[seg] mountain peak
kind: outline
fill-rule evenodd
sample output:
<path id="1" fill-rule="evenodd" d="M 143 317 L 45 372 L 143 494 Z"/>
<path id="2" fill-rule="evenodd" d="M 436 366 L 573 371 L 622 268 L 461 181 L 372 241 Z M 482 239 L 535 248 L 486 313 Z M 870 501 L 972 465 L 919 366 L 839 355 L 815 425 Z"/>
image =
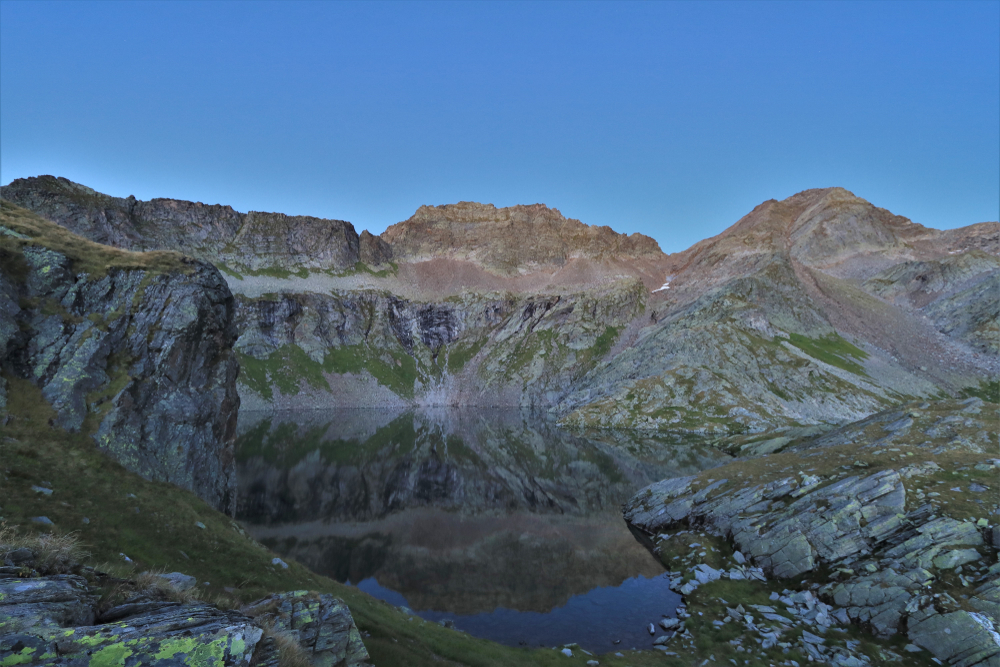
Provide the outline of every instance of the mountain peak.
<path id="1" fill-rule="evenodd" d="M 441 206 L 422 206 L 407 220 L 391 226 L 382 234 L 382 239 L 391 244 L 395 257 L 401 260 L 420 261 L 441 258 L 474 262 L 493 272 L 508 275 L 561 267 L 571 260 L 582 259 L 603 261 L 644 259 L 659 260 L 665 257 L 655 240 L 641 234 L 624 235 L 604 226 L 591 226 L 565 216 L 557 209 L 541 204 L 521 205 L 499 208 L 493 205 L 474 202 L 460 202 Z"/>

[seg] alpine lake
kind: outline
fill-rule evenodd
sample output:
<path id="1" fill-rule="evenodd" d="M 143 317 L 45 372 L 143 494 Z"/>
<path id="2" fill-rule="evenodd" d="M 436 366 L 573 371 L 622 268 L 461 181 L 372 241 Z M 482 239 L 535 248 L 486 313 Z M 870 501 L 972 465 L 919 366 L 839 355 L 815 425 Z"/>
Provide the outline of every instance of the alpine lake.
<path id="1" fill-rule="evenodd" d="M 621 505 L 639 489 L 660 479 L 691 474 L 724 463 L 730 457 L 695 437 L 618 431 L 568 432 L 543 413 L 472 408 L 438 408 L 405 411 L 350 409 L 240 414 L 237 460 L 239 487 L 238 518 L 258 542 L 320 574 L 345 582 L 429 621 L 512 646 L 559 646 L 575 643 L 596 654 L 653 646 L 648 624 L 673 616 L 680 597 L 670 590 L 664 568 L 631 533 L 621 514 Z"/>

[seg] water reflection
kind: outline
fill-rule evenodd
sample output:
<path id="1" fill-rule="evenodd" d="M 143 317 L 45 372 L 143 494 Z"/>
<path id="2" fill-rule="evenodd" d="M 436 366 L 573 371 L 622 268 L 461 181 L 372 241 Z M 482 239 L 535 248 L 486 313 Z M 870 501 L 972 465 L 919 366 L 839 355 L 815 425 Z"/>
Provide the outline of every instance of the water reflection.
<path id="1" fill-rule="evenodd" d="M 410 607 L 429 619 L 450 618 L 463 630 L 510 644 L 587 643 L 581 614 L 604 629 L 591 650 L 611 651 L 613 637 L 630 647 L 628 638 L 677 604 L 662 580 L 663 569 L 631 535 L 620 515 L 620 505 L 642 486 L 666 477 L 689 474 L 725 462 L 725 455 L 699 442 L 665 436 L 654 438 L 611 432 L 570 434 L 546 418 L 517 411 L 439 409 L 400 413 L 366 410 L 258 414 L 242 413 L 238 446 L 239 517 L 256 537 L 282 554 L 341 581 L 361 582 L 379 596 L 401 595 Z M 576 639 L 560 639 L 573 627 L 579 628 Z M 546 621 L 531 620 L 530 614 L 545 614 Z M 638 641 L 651 641 L 640 632 Z"/>

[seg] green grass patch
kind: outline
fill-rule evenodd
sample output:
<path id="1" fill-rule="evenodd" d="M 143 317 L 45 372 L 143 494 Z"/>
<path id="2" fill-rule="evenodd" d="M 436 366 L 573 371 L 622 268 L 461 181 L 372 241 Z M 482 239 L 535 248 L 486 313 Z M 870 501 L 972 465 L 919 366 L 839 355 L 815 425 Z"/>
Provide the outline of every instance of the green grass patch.
<path id="1" fill-rule="evenodd" d="M 606 326 L 605 330 L 595 341 L 589 352 L 592 359 L 596 360 L 605 356 L 610 350 L 614 343 L 617 339 L 619 334 L 618 328 L 610 326 Z"/>
<path id="2" fill-rule="evenodd" d="M 310 358 L 301 348 L 295 345 L 286 345 L 273 352 L 264 359 L 260 359 L 238 352 L 241 369 L 240 379 L 251 389 L 269 399 L 273 398 L 272 386 L 284 395 L 294 395 L 300 391 L 302 382 L 316 389 L 330 389 L 329 384 L 323 376 L 324 365 Z"/>
<path id="3" fill-rule="evenodd" d="M 354 267 L 354 273 L 366 273 L 376 277 L 383 278 L 398 274 L 398 265 L 394 262 L 389 262 L 387 268 L 376 270 L 359 260 Z"/>
<path id="4" fill-rule="evenodd" d="M 307 278 L 309 275 L 309 269 L 302 267 L 294 271 L 283 267 L 275 266 L 271 266 L 258 269 L 252 269 L 245 267 L 241 267 L 245 273 L 251 276 L 264 276 L 282 279 L 287 279 L 293 276 L 300 278 Z"/>
<path id="5" fill-rule="evenodd" d="M 297 345 L 285 345 L 262 359 L 238 352 L 241 368 L 239 381 L 268 400 L 274 398 L 274 388 L 282 395 L 294 395 L 300 391 L 302 382 L 315 389 L 329 391 L 330 387 L 323 373 L 347 374 L 367 371 L 380 383 L 398 395 L 410 398 L 414 395 L 414 384 L 418 375 L 415 359 L 404 353 L 384 351 L 378 354 L 364 345 L 349 346 L 327 349 L 323 362 L 314 361 Z"/>
<path id="6" fill-rule="evenodd" d="M 450 373 L 455 374 L 459 373 L 468 361 L 475 357 L 483 347 L 487 341 L 486 337 L 482 336 L 477 340 L 470 342 L 461 341 L 457 342 L 450 347 L 447 352 L 447 368 Z"/>
<path id="7" fill-rule="evenodd" d="M 820 338 L 811 338 L 800 334 L 792 333 L 788 339 L 790 343 L 812 357 L 830 365 L 855 374 L 867 377 L 863 369 L 856 361 L 864 361 L 869 355 L 849 342 L 838 334 L 834 333 Z"/>
<path id="8" fill-rule="evenodd" d="M 988 381 L 982 379 L 978 387 L 974 386 L 970 386 L 962 389 L 961 396 L 965 398 L 974 397 L 993 403 L 1000 403 L 1000 380 Z"/>
<path id="9" fill-rule="evenodd" d="M 244 276 L 235 270 L 229 267 L 223 262 L 218 262 L 215 266 L 222 272 L 235 278 L 239 280 L 243 280 Z"/>
<path id="10" fill-rule="evenodd" d="M 381 384 L 387 387 L 398 395 L 410 398 L 414 397 L 414 385 L 418 375 L 416 361 L 403 351 L 385 351 L 377 352 L 363 345 L 335 348 L 327 351 L 322 368 L 327 372 L 341 374 L 367 371 Z"/>

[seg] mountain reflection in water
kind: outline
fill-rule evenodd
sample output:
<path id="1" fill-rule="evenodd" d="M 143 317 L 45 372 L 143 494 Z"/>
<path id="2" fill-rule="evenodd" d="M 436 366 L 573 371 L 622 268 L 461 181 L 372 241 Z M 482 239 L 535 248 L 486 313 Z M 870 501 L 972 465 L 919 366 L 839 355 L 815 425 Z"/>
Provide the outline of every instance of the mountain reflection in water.
<path id="1" fill-rule="evenodd" d="M 606 431 L 577 434 L 564 431 L 549 419 L 516 410 L 463 409 L 407 411 L 351 410 L 241 414 L 238 441 L 239 518 L 255 537 L 281 554 L 340 581 L 362 582 L 361 588 L 385 600 L 398 593 L 419 614 L 431 620 L 452 619 L 460 629 L 508 644 L 574 642 L 598 651 L 612 650 L 612 634 L 627 648 L 637 644 L 627 639 L 640 630 L 637 641 L 651 643 L 645 625 L 672 611 L 678 601 L 662 581 L 663 568 L 631 534 L 621 516 L 620 505 L 640 488 L 662 478 L 689 474 L 723 463 L 729 457 L 693 439 Z M 604 631 L 599 639 L 581 618 L 590 614 Z M 581 637 L 565 640 L 575 626 Z"/>

